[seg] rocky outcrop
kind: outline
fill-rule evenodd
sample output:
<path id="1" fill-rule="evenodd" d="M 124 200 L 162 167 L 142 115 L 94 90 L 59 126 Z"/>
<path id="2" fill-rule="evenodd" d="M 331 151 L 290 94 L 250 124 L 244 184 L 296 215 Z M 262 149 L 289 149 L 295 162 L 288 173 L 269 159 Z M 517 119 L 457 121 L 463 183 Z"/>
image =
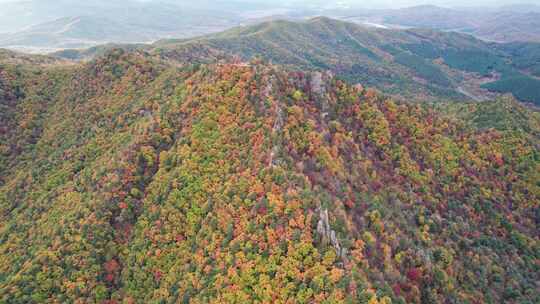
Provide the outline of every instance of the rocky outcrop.
<path id="1" fill-rule="evenodd" d="M 321 207 L 319 209 L 319 220 L 317 226 L 317 231 L 321 238 L 322 244 L 330 244 L 335 249 L 336 253 L 341 259 L 343 263 L 347 263 L 347 250 L 342 247 L 336 235 L 335 231 L 331 229 L 329 222 L 329 217 L 328 210 Z"/>

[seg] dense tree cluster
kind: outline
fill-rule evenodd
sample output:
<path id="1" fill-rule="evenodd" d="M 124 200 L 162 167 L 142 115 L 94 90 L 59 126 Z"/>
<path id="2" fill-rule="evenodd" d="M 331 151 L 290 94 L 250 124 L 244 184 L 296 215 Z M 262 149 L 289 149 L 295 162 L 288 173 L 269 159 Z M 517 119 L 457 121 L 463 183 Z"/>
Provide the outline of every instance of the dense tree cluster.
<path id="1" fill-rule="evenodd" d="M 15 114 L 1 116 L 0 209 L 0 303 L 493 303 L 537 303 L 540 299 L 538 291 L 540 247 L 538 232 L 540 189 L 538 184 L 540 167 L 538 116 L 514 102 L 499 101 L 507 108 L 506 115 L 527 113 L 527 120 L 514 116 L 520 128 L 506 128 L 493 119 L 502 114 L 486 105 L 440 105 L 436 107 L 393 101 L 370 89 L 349 85 L 327 73 L 292 72 L 260 62 L 177 66 L 140 52 L 112 51 L 92 62 L 78 66 L 33 67 L 8 64 L 0 66 L 0 105 Z"/>

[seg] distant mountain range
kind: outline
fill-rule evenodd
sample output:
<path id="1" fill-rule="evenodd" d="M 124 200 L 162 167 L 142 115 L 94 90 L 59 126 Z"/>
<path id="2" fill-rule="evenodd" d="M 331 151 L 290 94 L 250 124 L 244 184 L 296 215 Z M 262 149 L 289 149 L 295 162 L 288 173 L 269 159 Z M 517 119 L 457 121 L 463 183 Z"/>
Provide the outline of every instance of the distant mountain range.
<path id="1" fill-rule="evenodd" d="M 315 2 L 295 1 L 293 5 L 285 1 L 269 4 L 262 1 L 173 1 L 161 0 L 157 1 L 113 0 L 109 1 L 97 0 L 83 2 L 68 0 L 30 0 L 4 3 L 0 12 L 0 46 L 24 51 L 41 53 L 68 48 L 84 48 L 106 43 L 146 43 L 165 38 L 187 38 L 217 32 L 240 25 L 253 24 L 266 20 L 285 19 L 293 20 L 306 19 L 321 15 L 377 27 L 402 28 L 416 27 L 468 33 L 489 41 L 510 42 L 518 41 L 533 42 L 540 42 L 540 7 L 531 5 L 507 6 L 498 9 L 480 8 L 455 9 L 432 6 L 420 6 L 391 10 L 376 10 L 360 9 L 343 4 L 330 6 L 321 1 Z"/>

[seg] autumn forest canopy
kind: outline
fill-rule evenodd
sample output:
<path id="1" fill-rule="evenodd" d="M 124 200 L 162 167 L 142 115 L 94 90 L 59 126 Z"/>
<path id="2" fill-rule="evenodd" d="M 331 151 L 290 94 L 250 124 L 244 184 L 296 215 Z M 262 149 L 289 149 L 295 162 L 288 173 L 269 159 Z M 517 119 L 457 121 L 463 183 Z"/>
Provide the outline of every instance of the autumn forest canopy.
<path id="1" fill-rule="evenodd" d="M 535 106 L 537 77 L 524 72 L 533 53 L 515 45 L 502 50 L 463 35 L 428 31 L 364 32 L 353 25 L 323 18 L 302 23 L 275 22 L 186 41 L 166 40 L 148 47 L 106 47 L 83 51 L 68 51 L 47 56 L 0 51 L 0 303 L 471 303 L 539 303 L 540 259 L 540 116 Z M 495 85 L 508 86 L 527 78 L 527 88 L 514 97 L 467 86 L 467 82 L 494 74 L 501 76 Z M 461 91 L 473 89 L 483 92 L 483 102 L 473 102 Z"/>

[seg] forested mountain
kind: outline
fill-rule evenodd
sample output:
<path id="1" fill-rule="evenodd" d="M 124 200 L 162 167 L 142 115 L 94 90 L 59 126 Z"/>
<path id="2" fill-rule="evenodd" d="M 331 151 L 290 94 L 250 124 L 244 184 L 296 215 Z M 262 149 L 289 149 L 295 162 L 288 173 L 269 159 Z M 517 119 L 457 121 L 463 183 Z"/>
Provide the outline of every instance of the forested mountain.
<path id="1" fill-rule="evenodd" d="M 225 54 L 238 56 L 244 60 L 259 57 L 275 63 L 287 65 L 297 69 L 306 69 L 324 71 L 329 70 L 351 83 L 358 83 L 377 88 L 385 93 L 423 100 L 444 99 L 466 99 L 485 100 L 493 98 L 498 93 L 511 93 L 522 101 L 540 104 L 540 81 L 538 77 L 538 54 L 539 44 L 528 43 L 499 44 L 486 42 L 465 34 L 418 29 L 404 30 L 394 30 L 372 28 L 322 17 L 318 17 L 305 22 L 273 21 L 250 26 L 240 27 L 220 33 L 193 39 L 175 40 L 164 40 L 156 43 L 154 52 L 163 58 L 185 58 L 191 51 L 213 50 L 212 55 L 218 52 Z"/>
<path id="2" fill-rule="evenodd" d="M 538 233 L 540 192 L 539 115 L 509 98 L 483 103 L 430 105 L 407 100 L 393 100 L 364 87 L 351 85 L 328 72 L 296 71 L 258 59 L 250 61 L 228 60 L 226 55 L 201 47 L 186 61 L 173 49 L 161 52 L 113 49 L 88 62 L 75 64 L 48 57 L 23 56 L 8 52 L 0 54 L 0 303 L 479 303 L 538 303 L 540 246 Z M 364 50 L 352 58 L 385 58 L 358 39 L 337 35 L 333 45 Z M 208 40 L 211 46 L 226 45 L 228 33 Z M 291 64 L 314 65 L 301 57 L 293 57 Z M 313 52 L 314 59 L 331 49 L 322 47 Z M 219 62 L 204 63 L 211 56 Z M 195 54 L 203 56 L 196 64 Z"/>

